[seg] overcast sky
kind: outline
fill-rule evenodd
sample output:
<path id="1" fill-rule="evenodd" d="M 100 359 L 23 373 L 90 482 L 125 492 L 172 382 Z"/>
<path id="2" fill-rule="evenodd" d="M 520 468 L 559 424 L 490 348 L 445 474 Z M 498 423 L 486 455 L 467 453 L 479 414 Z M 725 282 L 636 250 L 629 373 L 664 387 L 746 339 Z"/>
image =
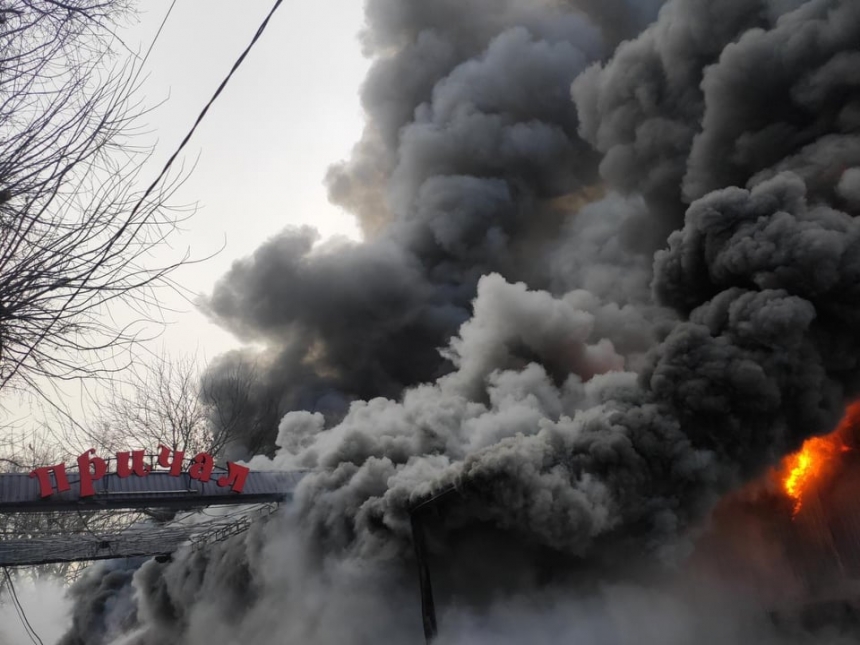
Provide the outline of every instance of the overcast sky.
<path id="1" fill-rule="evenodd" d="M 323 180 L 328 165 L 347 156 L 360 134 L 363 121 L 358 92 L 369 63 L 362 57 L 358 36 L 363 20 L 363 3 L 352 0 L 316 0 L 310 3 L 283 2 L 263 36 L 214 105 L 186 149 L 186 167 L 197 159 L 197 165 L 175 201 L 200 205 L 183 235 L 172 240 L 177 249 L 189 246 L 193 255 L 202 257 L 226 245 L 216 258 L 184 270 L 175 277 L 187 288 L 199 293 L 208 292 L 233 261 L 252 252 L 265 238 L 290 225 L 314 225 L 325 237 L 336 235 L 359 236 L 353 219 L 327 201 Z M 167 160 L 272 6 L 273 0 L 178 0 L 146 64 L 141 96 L 147 105 L 161 104 L 143 120 L 153 141 L 158 140 L 152 174 Z M 208 359 L 238 343 L 185 304 L 185 313 L 168 315 L 174 322 L 163 337 L 169 352 L 198 348 Z M 148 0 L 140 5 L 140 23 L 129 29 L 124 40 L 132 50 L 145 52 L 169 7 L 171 0 Z"/>

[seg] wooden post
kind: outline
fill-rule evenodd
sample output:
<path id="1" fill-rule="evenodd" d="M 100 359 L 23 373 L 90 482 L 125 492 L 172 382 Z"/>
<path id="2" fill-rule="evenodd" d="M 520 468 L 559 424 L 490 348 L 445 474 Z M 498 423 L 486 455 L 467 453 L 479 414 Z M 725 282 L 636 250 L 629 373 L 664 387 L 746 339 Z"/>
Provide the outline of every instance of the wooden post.
<path id="1" fill-rule="evenodd" d="M 421 598 L 422 619 L 426 645 L 430 645 L 437 635 L 438 631 L 430 574 L 429 564 L 427 560 L 426 544 L 424 532 L 418 512 L 414 511 L 410 516 L 412 534 L 418 570 Z"/>

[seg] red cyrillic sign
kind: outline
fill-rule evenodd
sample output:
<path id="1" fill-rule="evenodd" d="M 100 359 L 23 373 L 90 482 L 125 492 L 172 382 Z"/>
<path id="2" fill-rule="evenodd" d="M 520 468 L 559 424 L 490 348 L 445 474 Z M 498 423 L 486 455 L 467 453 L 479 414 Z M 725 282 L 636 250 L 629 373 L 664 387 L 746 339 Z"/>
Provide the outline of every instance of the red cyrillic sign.
<path id="1" fill-rule="evenodd" d="M 41 497 L 45 497 L 49 496 L 53 493 L 54 485 L 51 481 L 50 475 L 53 473 L 57 492 L 65 492 L 71 489 L 66 473 L 65 465 L 61 463 L 54 466 L 44 467 L 37 468 L 30 473 L 30 477 L 38 477 L 40 488 Z"/>
<path id="2" fill-rule="evenodd" d="M 94 448 L 81 454 L 77 459 L 79 479 L 80 497 L 90 497 L 96 494 L 94 483 L 104 478 L 107 473 L 107 464 L 104 458 L 96 456 Z M 71 488 L 65 464 L 61 463 L 56 465 L 36 468 L 29 475 L 38 479 L 41 498 L 49 497 L 55 493 L 68 492 Z M 152 472 L 152 467 L 146 464 L 144 450 L 116 452 L 116 475 L 120 478 L 127 478 L 131 476 L 146 477 Z M 191 459 L 186 472 L 190 478 L 204 483 L 211 481 L 216 462 L 210 454 L 201 452 Z M 229 487 L 232 492 L 241 493 L 250 470 L 246 467 L 232 462 L 227 462 L 227 474 L 215 479 L 217 485 L 222 488 Z M 157 464 L 173 477 L 180 477 L 183 473 L 184 452 L 175 450 L 160 445 Z"/>

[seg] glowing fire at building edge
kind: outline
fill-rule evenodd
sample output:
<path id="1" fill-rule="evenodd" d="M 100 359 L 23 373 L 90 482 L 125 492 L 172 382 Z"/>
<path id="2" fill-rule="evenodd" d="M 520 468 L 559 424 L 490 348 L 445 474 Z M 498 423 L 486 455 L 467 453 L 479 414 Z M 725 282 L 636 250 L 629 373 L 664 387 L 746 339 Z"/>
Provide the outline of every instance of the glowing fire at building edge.
<path id="1" fill-rule="evenodd" d="M 814 437 L 806 440 L 799 451 L 785 458 L 779 472 L 782 474 L 781 483 L 783 490 L 794 502 L 793 514 L 796 516 L 802 508 L 805 494 L 826 480 L 833 472 L 840 455 L 852 449 L 846 444 L 845 436 L 860 420 L 860 401 L 849 406 L 845 416 L 835 431 L 828 435 L 820 437 Z"/>

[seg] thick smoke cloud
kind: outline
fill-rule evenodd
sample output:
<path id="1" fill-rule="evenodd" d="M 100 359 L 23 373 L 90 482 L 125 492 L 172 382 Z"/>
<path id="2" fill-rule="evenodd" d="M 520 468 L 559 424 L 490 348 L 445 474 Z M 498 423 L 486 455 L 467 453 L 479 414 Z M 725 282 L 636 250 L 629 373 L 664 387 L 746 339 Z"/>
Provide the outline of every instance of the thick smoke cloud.
<path id="1" fill-rule="evenodd" d="M 860 163 L 860 142 L 857 137 L 860 126 L 860 83 L 855 72 L 860 58 L 857 42 L 860 7 L 855 2 L 832 3 L 819 0 L 807 3 L 780 18 L 772 30 L 750 30 L 724 51 L 718 62 L 706 71 L 702 84 L 706 105 L 701 128 L 694 141 L 684 182 L 684 193 L 692 199 L 724 186 L 751 183 L 780 171 L 792 170 L 804 178 L 810 191 L 832 200 L 834 186 L 845 169 Z"/>
<path id="2" fill-rule="evenodd" d="M 264 244 L 251 258 L 240 261 L 218 284 L 207 306 L 215 320 L 241 337 L 270 345 L 264 382 L 281 393 L 283 409 L 308 409 L 338 415 L 349 400 L 398 395 L 407 386 L 434 379 L 450 368 L 437 351 L 468 317 L 478 277 L 492 271 L 546 285 L 548 272 L 530 259 L 536 243 L 558 231 L 560 217 L 546 203 L 596 183 L 597 155 L 577 136 L 577 113 L 569 98 L 570 83 L 585 67 L 605 53 L 598 30 L 583 15 L 562 4 L 535 2 L 471 2 L 422 3 L 369 2 L 366 47 L 380 57 L 365 84 L 362 98 L 368 117 L 367 129 L 351 160 L 332 169 L 328 179 L 332 199 L 357 213 L 371 239 L 361 245 L 339 242 L 314 247 L 315 233 L 309 230 L 287 231 Z"/>
<path id="3" fill-rule="evenodd" d="M 624 361 L 608 339 L 589 345 L 595 316 L 574 306 L 575 297 L 554 298 L 491 275 L 480 280 L 473 317 L 451 343 L 448 354 L 457 369 L 434 385 L 410 390 L 401 402 L 378 400 L 354 405 L 341 424 L 324 432 L 322 417 L 315 417 L 318 438 L 285 465 L 321 467 L 330 472 L 308 475 L 302 506 L 308 526 L 318 526 L 318 538 L 344 549 L 354 543 L 363 556 L 388 551 L 393 540 L 409 541 L 407 510 L 421 496 L 455 485 L 462 489 L 462 508 L 451 510 L 456 522 L 483 521 L 516 533 L 525 542 L 582 557 L 615 546 L 614 540 L 662 549 L 675 543 L 720 495 L 760 472 L 811 434 L 829 431 L 839 419 L 845 399 L 858 393 L 858 310 L 860 224 L 843 212 L 808 204 L 802 179 L 783 174 L 752 189 L 726 188 L 692 204 L 683 230 L 671 236 L 667 250 L 656 255 L 654 288 L 659 300 L 690 315 L 674 325 L 639 375 L 621 371 Z M 293 434 L 292 424 L 307 424 L 305 413 L 292 413 L 281 424 L 281 443 Z M 569 375 L 560 388 L 550 372 Z M 541 360 L 527 367 L 523 355 Z"/>
<path id="4" fill-rule="evenodd" d="M 357 214 L 368 239 L 360 244 L 316 241 L 313 230 L 286 231 L 237 264 L 218 284 L 207 306 L 214 319 L 241 337 L 266 344 L 258 388 L 278 398 L 282 419 L 269 429 L 273 450 L 250 461 L 256 468 L 309 468 L 288 514 L 207 554 L 182 554 L 170 565 L 147 563 L 133 579 L 139 605 L 132 643 L 198 643 L 215 623 L 228 642 L 403 643 L 420 637 L 409 514 L 416 503 L 438 496 L 425 520 L 430 557 L 440 559 L 441 643 L 488 643 L 492 620 L 521 616 L 498 642 L 635 642 L 623 626 L 647 613 L 666 621 L 666 642 L 688 642 L 705 629 L 714 642 L 821 642 L 822 635 L 776 632 L 721 595 L 696 604 L 665 580 L 695 547 L 696 533 L 717 500 L 797 448 L 805 437 L 833 429 L 849 399 L 860 394 L 860 225 L 855 217 L 860 199 L 860 104 L 853 63 L 860 54 L 860 10 L 854 0 L 671 0 L 649 27 L 647 4 L 627 5 L 623 20 L 611 20 L 612 7 L 533 0 L 412 2 L 370 0 L 364 44 L 376 61 L 362 91 L 368 126 L 351 159 L 334 167 L 327 178 L 332 199 Z M 632 579 L 668 589 L 662 606 L 646 591 L 617 591 Z M 216 383 L 242 356 L 223 357 L 209 375 Z M 735 616 L 716 632 L 702 616 Z M 529 598 L 546 597 L 546 611 L 529 604 Z M 589 617 L 573 623 L 560 619 L 565 613 Z"/>
<path id="5" fill-rule="evenodd" d="M 132 598 L 131 580 L 137 568 L 141 563 L 140 559 L 131 559 L 127 561 L 105 562 L 92 566 L 70 590 L 68 596 L 72 604 L 72 626 L 59 641 L 59 645 L 83 645 L 96 642 L 109 642 L 136 624 L 137 616 L 136 608 Z"/>
<path id="6" fill-rule="evenodd" d="M 659 246 L 667 233 L 681 225 L 684 211 L 682 186 L 693 141 L 700 129 L 705 106 L 701 83 L 706 69 L 717 61 L 725 48 L 747 30 L 767 24 L 766 0 L 731 0 L 715 3 L 704 0 L 670 2 L 663 10 L 661 18 L 636 39 L 622 44 L 609 62 L 591 68 L 577 79 L 572 89 L 581 121 L 580 132 L 603 156 L 600 166 L 601 176 L 620 191 L 644 195 L 658 224 L 651 219 L 638 228 L 654 228 L 652 243 Z"/>
<path id="7" fill-rule="evenodd" d="M 747 1 L 711 1 L 669 2 L 659 20 L 634 41 L 622 44 L 611 61 L 580 76 L 572 88 L 581 119 L 581 134 L 604 154 L 600 175 L 617 188 L 645 196 L 659 224 L 653 231 L 658 244 L 665 233 L 679 226 L 685 205 L 713 190 L 732 185 L 744 186 L 789 169 L 804 177 L 810 190 L 830 199 L 842 172 L 858 163 L 856 53 L 857 24 L 860 19 L 856 3 Z"/>

